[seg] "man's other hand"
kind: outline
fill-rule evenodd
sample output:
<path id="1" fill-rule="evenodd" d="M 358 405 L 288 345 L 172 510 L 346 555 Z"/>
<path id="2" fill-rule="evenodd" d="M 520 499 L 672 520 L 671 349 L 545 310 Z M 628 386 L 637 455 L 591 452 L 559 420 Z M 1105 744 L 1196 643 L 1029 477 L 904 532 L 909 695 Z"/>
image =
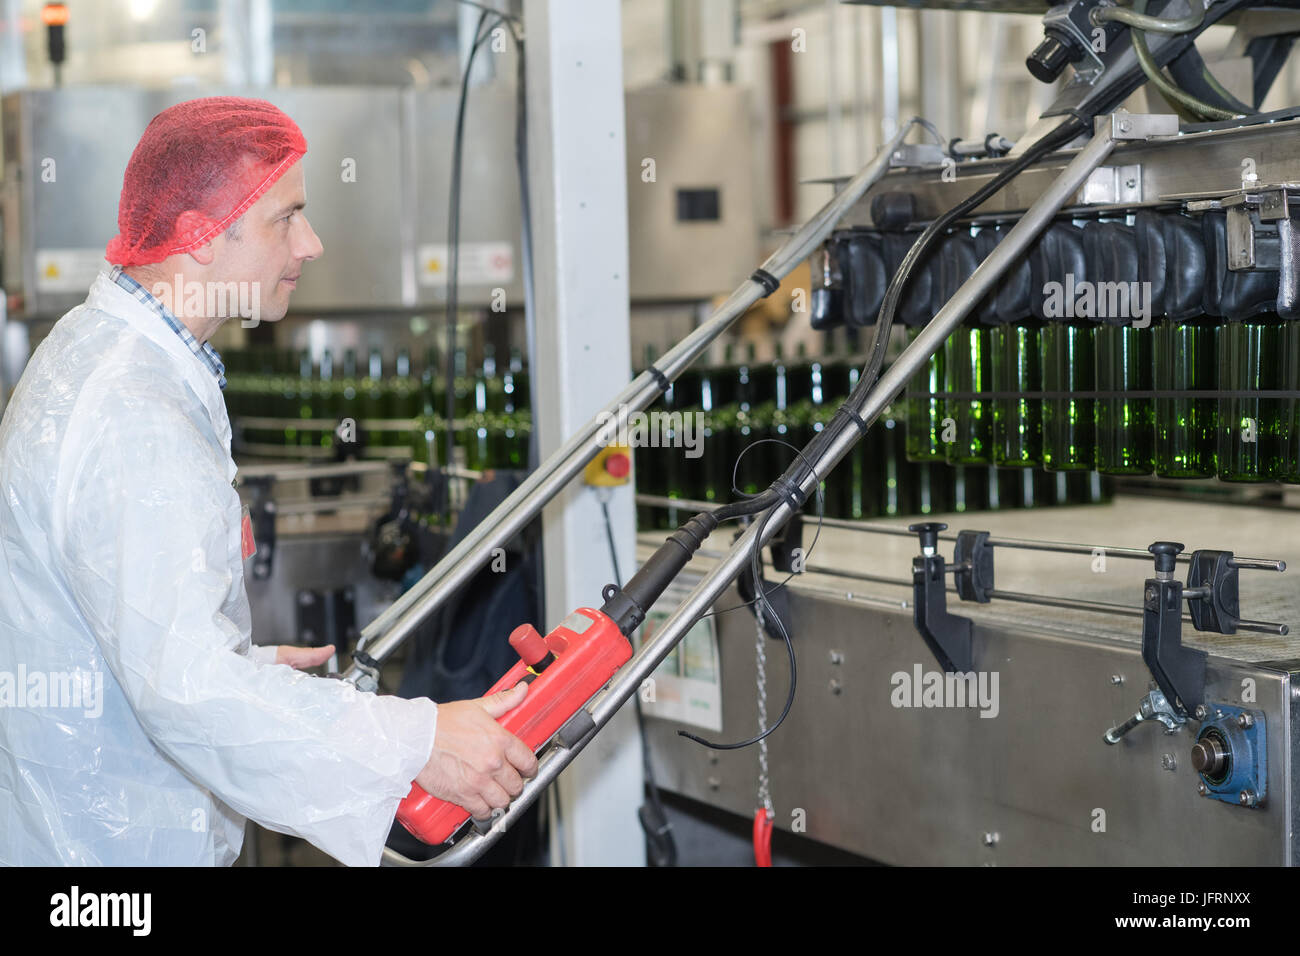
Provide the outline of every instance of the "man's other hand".
<path id="1" fill-rule="evenodd" d="M 276 656 L 276 664 L 286 664 L 295 669 L 301 670 L 318 666 L 327 662 L 334 653 L 334 646 L 314 647 L 278 645 Z"/>
<path id="2" fill-rule="evenodd" d="M 537 769 L 537 758 L 523 742 L 503 728 L 496 719 L 521 704 L 529 687 L 522 682 L 510 689 L 484 698 L 439 704 L 433 753 L 415 782 L 430 794 L 458 805 L 480 819 L 490 818 L 493 808 L 504 808 L 523 790 L 523 778 L 534 776 Z"/>

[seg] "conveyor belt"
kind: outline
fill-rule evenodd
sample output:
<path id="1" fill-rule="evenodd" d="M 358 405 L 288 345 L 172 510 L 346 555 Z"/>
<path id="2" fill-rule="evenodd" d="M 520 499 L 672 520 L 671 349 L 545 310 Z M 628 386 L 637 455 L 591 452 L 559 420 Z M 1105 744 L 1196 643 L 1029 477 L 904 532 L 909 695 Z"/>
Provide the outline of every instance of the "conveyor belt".
<path id="1" fill-rule="evenodd" d="M 1279 509 L 1218 505 L 1163 499 L 1119 497 L 1112 504 L 929 516 L 924 519 L 884 519 L 873 523 L 903 526 L 918 520 L 943 520 L 951 530 L 988 530 L 995 536 L 1143 549 L 1156 540 L 1179 540 L 1189 551 L 1199 548 L 1230 550 L 1239 555 L 1286 560 L 1287 572 L 1240 571 L 1242 618 L 1288 624 L 1288 637 L 1246 633 L 1227 635 L 1201 633 L 1186 624 L 1183 642 L 1223 658 L 1249 663 L 1300 658 L 1300 513 Z M 1153 572 L 1154 562 L 1109 556 L 1103 573 L 1093 572 L 1094 557 L 1001 548 L 995 550 L 995 583 L 998 590 L 1098 601 L 1140 607 L 1143 583 Z M 986 605 L 961 602 L 950 591 L 950 609 L 982 623 L 1004 623 L 1052 634 L 1096 637 L 1138 644 L 1141 636 L 1141 618 L 996 600 Z M 825 528 L 807 560 L 811 568 L 826 567 L 911 581 L 911 560 L 919 551 L 916 538 Z M 909 602 L 911 588 L 810 572 L 791 585 Z M 642 533 L 642 561 L 662 535 Z M 731 536 L 720 530 L 706 547 L 719 551 Z M 804 546 L 811 542 L 815 519 L 807 520 Z M 942 552 L 951 561 L 952 543 L 941 542 Z M 711 560 L 701 555 L 691 567 L 703 567 Z M 1186 563 L 1179 563 L 1179 578 L 1185 580 Z"/>

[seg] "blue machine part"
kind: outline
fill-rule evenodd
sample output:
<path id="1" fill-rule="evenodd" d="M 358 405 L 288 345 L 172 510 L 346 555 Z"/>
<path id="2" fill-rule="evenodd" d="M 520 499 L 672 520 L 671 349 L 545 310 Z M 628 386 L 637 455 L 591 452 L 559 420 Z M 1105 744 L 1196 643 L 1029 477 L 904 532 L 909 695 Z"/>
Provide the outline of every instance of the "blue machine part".
<path id="1" fill-rule="evenodd" d="M 1200 775 L 1202 796 L 1245 807 L 1257 807 L 1263 804 L 1267 791 L 1267 760 L 1265 716 L 1263 712 L 1248 710 L 1226 704 L 1207 703 L 1208 713 L 1202 725 L 1193 749 L 1193 765 Z"/>

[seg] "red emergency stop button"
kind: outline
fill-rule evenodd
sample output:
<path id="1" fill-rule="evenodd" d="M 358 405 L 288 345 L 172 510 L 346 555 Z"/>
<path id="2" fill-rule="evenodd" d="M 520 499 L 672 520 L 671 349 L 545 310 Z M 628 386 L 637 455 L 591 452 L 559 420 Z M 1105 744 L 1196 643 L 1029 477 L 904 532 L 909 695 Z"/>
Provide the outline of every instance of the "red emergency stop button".
<path id="1" fill-rule="evenodd" d="M 625 454 L 620 452 L 608 455 L 604 461 L 604 467 L 606 472 L 613 477 L 621 479 L 627 477 L 630 471 L 630 458 Z"/>
<path id="2" fill-rule="evenodd" d="M 527 665 L 533 666 L 545 660 L 550 653 L 544 639 L 533 625 L 526 623 L 515 628 L 509 638 L 509 643 Z"/>

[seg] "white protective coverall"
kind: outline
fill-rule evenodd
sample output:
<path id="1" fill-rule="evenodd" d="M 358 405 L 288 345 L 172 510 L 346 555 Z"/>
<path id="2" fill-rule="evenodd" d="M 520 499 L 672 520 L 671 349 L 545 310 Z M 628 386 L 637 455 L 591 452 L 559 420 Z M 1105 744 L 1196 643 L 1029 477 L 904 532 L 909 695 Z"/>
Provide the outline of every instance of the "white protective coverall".
<path id="1" fill-rule="evenodd" d="M 250 647 L 251 623 L 241 557 L 241 504 L 232 483 L 231 430 L 217 379 L 157 314 L 101 273 L 84 304 L 65 315 L 35 351 L 0 424 L 0 864 L 230 865 L 240 852 L 245 816 L 272 830 L 302 837 L 344 863 L 377 865 L 397 807 L 432 752 L 436 721 L 434 702 L 367 695 L 340 681 L 313 677 L 264 660 L 267 651 Z"/>

